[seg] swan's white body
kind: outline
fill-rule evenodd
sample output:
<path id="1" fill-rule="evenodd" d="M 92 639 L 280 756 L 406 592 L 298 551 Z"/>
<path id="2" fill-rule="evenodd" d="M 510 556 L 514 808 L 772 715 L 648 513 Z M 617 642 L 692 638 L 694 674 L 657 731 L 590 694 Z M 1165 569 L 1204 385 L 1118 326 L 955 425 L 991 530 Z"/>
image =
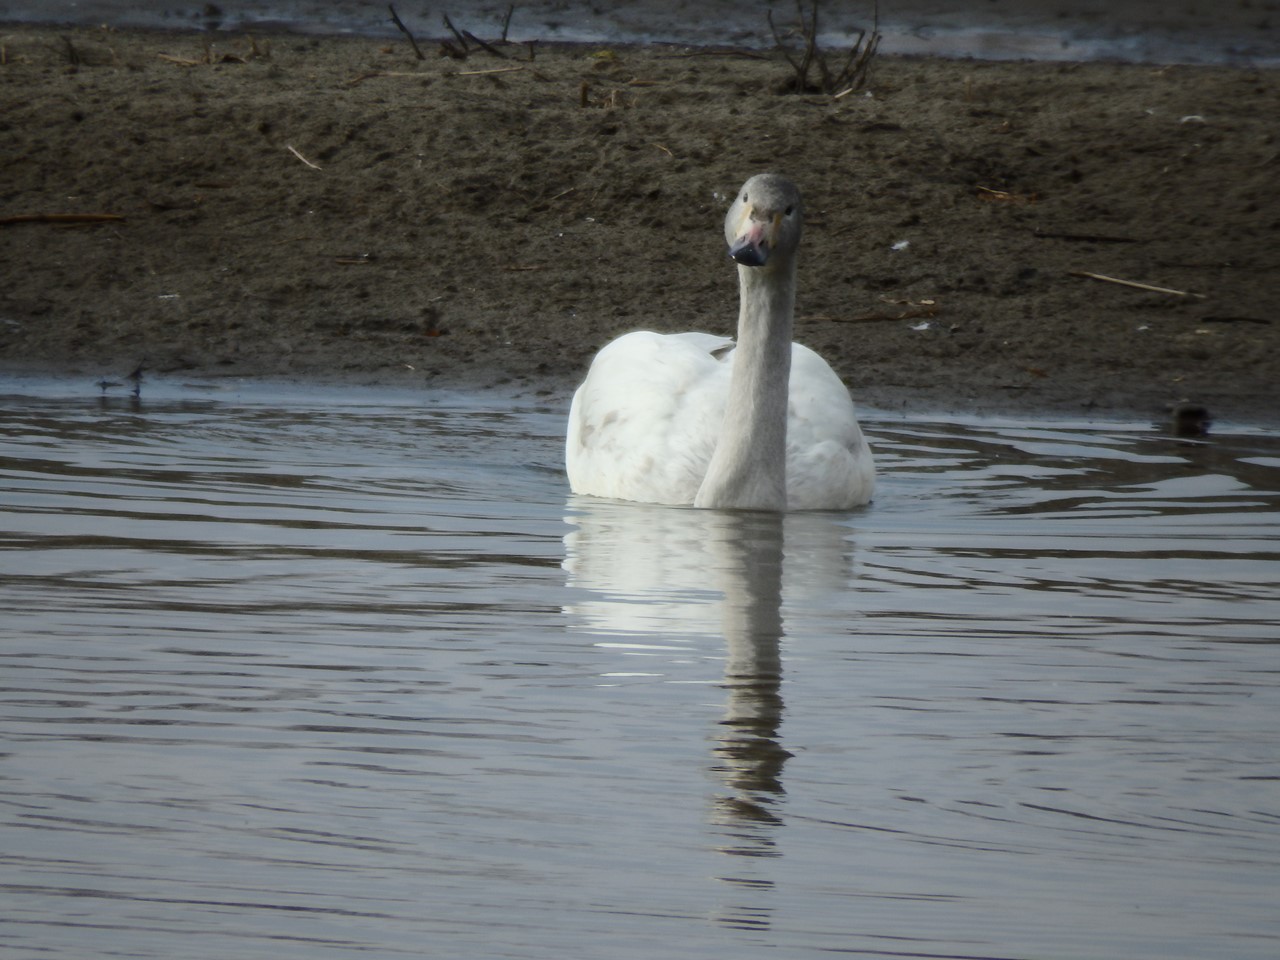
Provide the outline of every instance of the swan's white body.
<path id="1" fill-rule="evenodd" d="M 571 488 L 577 493 L 653 503 L 693 504 L 704 479 L 724 423 L 735 354 L 731 340 L 702 333 L 664 335 L 643 331 L 623 335 L 601 350 L 571 404 L 567 442 L 567 466 Z M 856 419 L 853 404 L 842 381 L 819 355 L 801 344 L 792 344 L 786 447 L 786 509 L 840 509 L 869 501 L 875 479 L 871 456 Z"/>
<path id="2" fill-rule="evenodd" d="M 846 509 L 871 500 L 875 475 L 871 453 L 858 424 L 848 391 L 831 367 L 812 350 L 790 341 L 794 306 L 795 248 L 800 232 L 799 191 L 780 177 L 764 175 L 750 179 L 726 218 L 726 235 L 739 266 L 741 301 L 738 342 L 704 333 L 665 335 L 644 331 L 626 334 L 599 351 L 571 404 L 566 443 L 566 465 L 571 488 L 576 493 L 654 503 L 771 510 Z"/>

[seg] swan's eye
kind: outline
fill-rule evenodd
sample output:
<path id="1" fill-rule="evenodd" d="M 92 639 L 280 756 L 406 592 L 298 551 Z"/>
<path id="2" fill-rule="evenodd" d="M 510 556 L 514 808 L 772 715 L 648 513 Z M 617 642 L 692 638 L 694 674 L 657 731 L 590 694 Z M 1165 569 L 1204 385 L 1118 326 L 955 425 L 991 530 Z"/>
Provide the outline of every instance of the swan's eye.
<path id="1" fill-rule="evenodd" d="M 747 203 L 749 200 L 748 194 L 744 193 L 741 198 L 743 203 Z"/>

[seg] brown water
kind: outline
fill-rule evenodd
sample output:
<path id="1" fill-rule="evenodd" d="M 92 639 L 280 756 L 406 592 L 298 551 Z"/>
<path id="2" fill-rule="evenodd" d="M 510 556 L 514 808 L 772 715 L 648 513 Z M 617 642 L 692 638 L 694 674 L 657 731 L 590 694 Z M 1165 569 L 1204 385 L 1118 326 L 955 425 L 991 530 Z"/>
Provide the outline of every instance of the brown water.
<path id="1" fill-rule="evenodd" d="M 760 517 L 590 501 L 569 496 L 559 465 L 563 407 L 510 396 L 147 384 L 139 401 L 74 382 L 0 384 L 0 953 L 26 957 L 727 957 L 1271 958 L 1280 953 L 1280 668 L 1280 441 L 1230 424 L 1203 442 L 1176 441 L 1143 424 L 865 418 L 883 473 L 878 501 L 856 514 Z"/>

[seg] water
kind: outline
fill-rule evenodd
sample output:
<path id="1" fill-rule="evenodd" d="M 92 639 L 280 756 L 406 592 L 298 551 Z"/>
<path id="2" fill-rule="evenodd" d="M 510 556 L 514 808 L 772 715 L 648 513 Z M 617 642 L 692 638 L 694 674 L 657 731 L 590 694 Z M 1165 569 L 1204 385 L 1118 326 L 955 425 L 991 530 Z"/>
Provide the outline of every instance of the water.
<path id="1" fill-rule="evenodd" d="M 656 957 L 1274 958 L 1280 951 L 1280 674 L 1279 669 L 1280 442 L 1256 429 L 1223 427 L 1205 442 L 1175 441 L 1144 425 L 865 417 L 883 474 L 877 502 L 851 515 L 744 516 L 592 501 L 569 496 L 560 472 L 561 398 L 147 383 L 140 401 L 71 382 L 10 382 L 0 400 L 0 955 L 43 958 Z"/>
<path id="2" fill-rule="evenodd" d="M 1275 0 L 1244 0 L 1237 4 L 1170 4 L 1162 0 L 1116 0 L 1105 5 L 1064 0 L 1021 0 L 1017 3 L 959 4 L 945 0 L 866 0 L 860 3 L 822 4 L 820 40 L 824 48 L 846 48 L 854 31 L 878 23 L 884 53 L 990 59 L 1094 60 L 1280 67 Z M 745 4 L 731 0 L 628 0 L 604 4 L 579 0 L 529 0 L 511 5 L 502 0 L 453 0 L 446 9 L 455 24 L 484 38 L 498 38 L 510 9 L 509 39 L 601 43 L 666 42 L 772 48 L 774 41 L 764 13 L 770 9 L 781 29 L 795 22 L 795 5 L 784 0 Z M 283 29 L 291 32 L 399 37 L 383 0 L 81 0 L 0 0 L 0 22 L 74 23 L 78 25 L 239 32 Z M 420 38 L 444 36 L 440 5 L 418 0 L 402 0 L 394 5 L 406 26 Z"/>

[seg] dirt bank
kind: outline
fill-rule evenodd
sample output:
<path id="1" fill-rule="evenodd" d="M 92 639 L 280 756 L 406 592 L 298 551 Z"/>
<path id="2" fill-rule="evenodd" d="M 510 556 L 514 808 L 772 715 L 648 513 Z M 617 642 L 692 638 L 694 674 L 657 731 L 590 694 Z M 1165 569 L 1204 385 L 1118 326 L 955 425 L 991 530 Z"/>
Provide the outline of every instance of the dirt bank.
<path id="1" fill-rule="evenodd" d="M 748 174 L 770 168 L 790 175 L 806 189 L 808 213 L 797 336 L 829 357 L 862 402 L 884 407 L 1117 413 L 1156 417 L 1168 401 L 1197 400 L 1222 418 L 1280 420 L 1280 127 L 1280 73 L 1213 68 L 878 59 L 868 89 L 841 97 L 778 93 L 790 70 L 780 59 L 670 48 L 529 48 L 443 59 L 428 42 L 421 62 L 403 41 L 12 28 L 0 32 L 0 258 L 0 368 L 122 373 L 139 361 L 170 374 L 285 375 L 402 383 L 520 383 L 565 396 L 596 348 L 632 328 L 730 330 L 736 316 L 735 272 L 725 259 L 719 228 L 728 197 Z M 90 213 L 122 217 L 97 223 L 46 222 L 42 215 Z M 1098 274 L 1167 290 L 1127 286 L 1080 275 Z"/>

